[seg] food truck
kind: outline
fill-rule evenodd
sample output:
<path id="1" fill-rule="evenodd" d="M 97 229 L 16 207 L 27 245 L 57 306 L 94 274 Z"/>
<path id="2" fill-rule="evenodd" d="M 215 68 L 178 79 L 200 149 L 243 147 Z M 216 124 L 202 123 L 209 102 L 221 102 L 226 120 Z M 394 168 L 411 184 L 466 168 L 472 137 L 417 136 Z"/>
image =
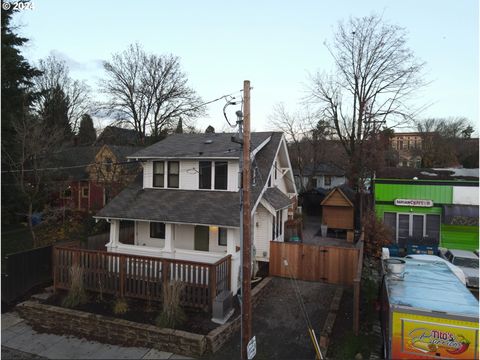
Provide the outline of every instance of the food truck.
<path id="1" fill-rule="evenodd" d="M 451 271 L 444 262 L 431 262 L 414 259 L 391 258 L 383 260 L 384 272 L 382 283 L 382 310 L 381 314 L 385 359 L 478 359 L 479 347 L 479 302 Z"/>

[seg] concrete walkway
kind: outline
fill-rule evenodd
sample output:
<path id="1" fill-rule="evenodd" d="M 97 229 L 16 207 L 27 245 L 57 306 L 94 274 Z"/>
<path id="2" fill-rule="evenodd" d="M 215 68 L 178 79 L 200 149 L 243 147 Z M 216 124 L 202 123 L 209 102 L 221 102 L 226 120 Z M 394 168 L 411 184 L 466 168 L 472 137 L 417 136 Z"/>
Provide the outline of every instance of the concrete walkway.
<path id="1" fill-rule="evenodd" d="M 95 341 L 91 341 L 70 336 L 63 336 L 36 332 L 21 318 L 14 312 L 10 312 L 1 315 L 1 357 L 4 359 L 39 359 L 43 358 L 54 359 L 193 359 L 185 356 L 161 351 L 154 349 L 135 347 L 125 347 L 100 343 Z"/>

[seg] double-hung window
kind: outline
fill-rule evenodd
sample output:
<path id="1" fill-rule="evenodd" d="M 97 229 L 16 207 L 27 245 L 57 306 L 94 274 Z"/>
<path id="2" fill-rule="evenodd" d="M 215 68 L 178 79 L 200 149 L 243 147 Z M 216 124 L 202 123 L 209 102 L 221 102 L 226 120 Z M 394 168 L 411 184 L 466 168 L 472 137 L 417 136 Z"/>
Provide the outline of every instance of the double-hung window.
<path id="1" fill-rule="evenodd" d="M 162 161 L 154 161 L 153 164 L 153 187 L 158 187 L 163 188 L 164 186 L 164 162 Z"/>
<path id="2" fill-rule="evenodd" d="M 168 164 L 168 187 L 171 188 L 179 188 L 179 162 L 177 161 L 169 161 Z"/>
<path id="3" fill-rule="evenodd" d="M 211 184 L 212 166 L 211 161 L 200 161 L 199 164 L 199 189 L 211 189 Z"/>
<path id="4" fill-rule="evenodd" d="M 214 185 L 215 189 L 222 190 L 227 190 L 228 162 L 226 161 L 215 161 L 215 181 Z"/>
<path id="5" fill-rule="evenodd" d="M 212 189 L 212 187 L 217 190 L 227 190 L 228 184 L 228 161 L 199 161 L 199 189 Z M 213 178 L 213 184 L 212 181 L 212 176 Z"/>

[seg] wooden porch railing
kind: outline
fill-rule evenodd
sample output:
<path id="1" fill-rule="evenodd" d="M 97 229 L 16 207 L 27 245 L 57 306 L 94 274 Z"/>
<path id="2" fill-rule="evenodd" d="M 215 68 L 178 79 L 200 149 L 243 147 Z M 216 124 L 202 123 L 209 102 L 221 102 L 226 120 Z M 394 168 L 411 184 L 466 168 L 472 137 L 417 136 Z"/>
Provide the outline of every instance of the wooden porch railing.
<path id="1" fill-rule="evenodd" d="M 158 301 L 162 301 L 162 288 L 170 281 L 178 280 L 184 284 L 180 305 L 210 310 L 214 299 L 221 292 L 230 288 L 231 254 L 212 264 L 152 257 L 148 257 L 82 249 L 65 246 L 56 246 L 53 250 L 53 270 L 54 288 L 68 290 L 71 284 L 70 268 L 76 264 L 83 270 L 83 283 L 86 290 L 124 297 Z"/>

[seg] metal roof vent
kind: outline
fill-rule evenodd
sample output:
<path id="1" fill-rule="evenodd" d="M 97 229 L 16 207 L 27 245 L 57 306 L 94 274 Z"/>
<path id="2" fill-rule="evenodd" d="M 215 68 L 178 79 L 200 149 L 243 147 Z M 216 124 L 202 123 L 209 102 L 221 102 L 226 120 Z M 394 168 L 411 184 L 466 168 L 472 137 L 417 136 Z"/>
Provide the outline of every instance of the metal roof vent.
<path id="1" fill-rule="evenodd" d="M 209 139 L 207 139 L 207 141 L 206 139 L 204 143 L 207 144 L 212 144 L 213 142 L 213 140 Z"/>

